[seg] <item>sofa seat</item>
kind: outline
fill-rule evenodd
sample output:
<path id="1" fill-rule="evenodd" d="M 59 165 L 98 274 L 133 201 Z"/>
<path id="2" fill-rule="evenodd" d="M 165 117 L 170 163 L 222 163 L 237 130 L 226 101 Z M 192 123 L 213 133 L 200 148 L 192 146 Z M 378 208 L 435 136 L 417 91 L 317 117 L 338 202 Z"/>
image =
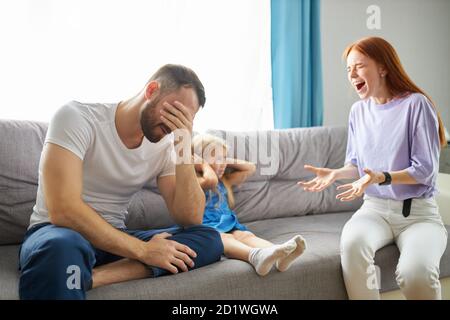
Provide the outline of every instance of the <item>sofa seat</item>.
<path id="1" fill-rule="evenodd" d="M 87 299 L 238 299 L 347 299 L 340 265 L 339 246 L 340 233 L 345 223 L 351 216 L 352 212 L 326 214 L 265 220 L 247 223 L 247 226 L 256 234 L 275 243 L 279 243 L 287 240 L 299 232 L 307 241 L 307 249 L 300 259 L 295 262 L 288 271 L 281 273 L 274 269 L 265 277 L 258 276 L 250 265 L 241 261 L 223 258 L 220 262 L 185 273 L 153 279 L 148 279 L 116 284 L 95 289 L 88 292 Z M 19 246 L 0 246 L 0 282 L 1 286 L 0 299 L 18 299 L 18 276 L 17 263 Z M 382 292 L 397 288 L 394 275 L 395 266 L 399 255 L 396 246 L 390 245 L 377 252 L 375 262 L 381 269 Z M 450 244 L 441 260 L 441 278 L 450 277 Z M 450 227 L 446 227 L 450 234 Z"/>

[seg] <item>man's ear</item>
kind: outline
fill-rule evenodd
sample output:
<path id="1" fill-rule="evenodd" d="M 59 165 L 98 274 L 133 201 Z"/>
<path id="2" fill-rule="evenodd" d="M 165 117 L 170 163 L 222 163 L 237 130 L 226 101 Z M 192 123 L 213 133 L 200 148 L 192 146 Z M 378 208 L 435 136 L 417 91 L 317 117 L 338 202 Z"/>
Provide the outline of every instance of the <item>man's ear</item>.
<path id="1" fill-rule="evenodd" d="M 146 85 L 145 90 L 145 97 L 148 101 L 152 96 L 156 95 L 155 94 L 159 89 L 159 83 L 156 81 L 151 81 Z"/>

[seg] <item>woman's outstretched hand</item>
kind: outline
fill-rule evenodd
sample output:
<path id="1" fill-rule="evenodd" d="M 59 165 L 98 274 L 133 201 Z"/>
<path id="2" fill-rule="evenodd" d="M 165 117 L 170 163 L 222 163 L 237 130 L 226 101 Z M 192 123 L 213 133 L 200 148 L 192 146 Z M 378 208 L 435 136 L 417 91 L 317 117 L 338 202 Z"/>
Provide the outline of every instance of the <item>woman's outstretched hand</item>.
<path id="1" fill-rule="evenodd" d="M 384 181 L 384 176 L 382 173 L 374 172 L 367 168 L 363 170 L 366 174 L 363 177 L 351 183 L 345 184 L 337 187 L 337 190 L 346 190 L 336 196 L 336 199 L 340 199 L 342 201 L 351 201 L 363 195 L 366 189 L 370 184 L 379 183 Z"/>
<path id="2" fill-rule="evenodd" d="M 316 176 L 315 178 L 309 181 L 301 181 L 297 183 L 299 185 L 303 187 L 305 191 L 318 192 L 323 190 L 333 183 L 336 179 L 336 171 L 333 169 L 323 168 L 319 168 L 308 165 L 304 165 L 304 168 L 314 173 Z"/>

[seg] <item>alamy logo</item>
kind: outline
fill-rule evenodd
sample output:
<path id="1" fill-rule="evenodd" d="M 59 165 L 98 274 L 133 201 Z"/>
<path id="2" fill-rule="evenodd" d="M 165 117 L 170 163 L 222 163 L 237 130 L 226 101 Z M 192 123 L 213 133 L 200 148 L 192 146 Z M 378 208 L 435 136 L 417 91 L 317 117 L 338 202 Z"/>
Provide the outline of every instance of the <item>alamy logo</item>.
<path id="1" fill-rule="evenodd" d="M 70 290 L 77 289 L 81 289 L 81 271 L 79 266 L 75 265 L 70 265 L 69 267 L 68 265 L 66 272 L 69 276 L 66 282 L 67 288 Z"/>
<path id="2" fill-rule="evenodd" d="M 366 13 L 370 15 L 369 16 L 366 21 L 366 25 L 369 30 L 375 30 L 373 29 L 380 30 L 381 28 L 381 10 L 379 6 L 377 5 L 371 5 L 367 8 Z"/>
<path id="3" fill-rule="evenodd" d="M 259 175 L 276 175 L 280 162 L 280 139 L 278 131 L 257 131 L 245 136 L 241 136 L 230 133 L 225 133 L 222 137 L 231 153 L 235 159 L 245 159 L 259 165 Z M 191 149 L 191 138 L 185 130 L 178 129 L 173 131 L 174 135 L 176 160 L 176 164 L 192 164 Z M 196 154 L 201 154 L 205 157 L 215 155 L 216 157 L 223 158 L 223 148 L 213 145 L 204 149 L 202 145 L 194 150 Z M 195 158 L 193 163 L 201 163 L 205 160 L 201 158 Z"/>
<path id="4" fill-rule="evenodd" d="M 366 272 L 368 276 L 366 283 L 368 289 L 373 290 L 379 290 L 381 287 L 381 275 L 380 268 L 375 265 L 371 265 L 367 268 Z"/>

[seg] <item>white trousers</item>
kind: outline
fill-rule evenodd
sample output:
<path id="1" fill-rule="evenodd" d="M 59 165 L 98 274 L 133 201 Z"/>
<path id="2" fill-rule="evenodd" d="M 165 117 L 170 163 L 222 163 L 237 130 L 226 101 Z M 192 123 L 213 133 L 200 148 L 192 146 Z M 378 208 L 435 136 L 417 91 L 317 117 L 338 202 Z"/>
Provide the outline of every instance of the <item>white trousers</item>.
<path id="1" fill-rule="evenodd" d="M 365 196 L 363 205 L 344 226 L 342 233 L 340 246 L 342 271 L 349 299 L 380 299 L 379 288 L 380 279 L 374 261 L 374 257 L 377 250 L 389 244 L 394 243 L 399 247 L 400 255 L 396 270 L 396 280 L 406 299 L 441 299 L 441 288 L 439 278 L 439 267 L 441 258 L 446 248 L 448 235 L 441 218 L 435 199 L 413 199 L 409 216 L 405 218 L 402 213 L 403 201 L 376 198 Z"/>

